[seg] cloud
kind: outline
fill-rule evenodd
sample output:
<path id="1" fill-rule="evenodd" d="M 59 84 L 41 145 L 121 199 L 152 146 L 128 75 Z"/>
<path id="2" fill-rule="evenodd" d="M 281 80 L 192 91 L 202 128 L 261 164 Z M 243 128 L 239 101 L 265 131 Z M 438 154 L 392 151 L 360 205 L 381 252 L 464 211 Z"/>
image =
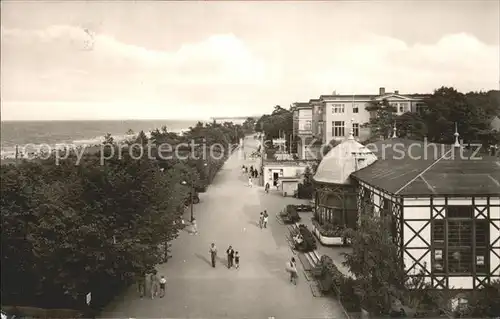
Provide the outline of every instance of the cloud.
<path id="1" fill-rule="evenodd" d="M 411 93 L 428 92 L 443 85 L 451 85 L 462 91 L 498 88 L 500 47 L 484 44 L 472 35 L 463 33 L 446 35 L 434 43 L 416 43 L 412 45 L 395 38 L 374 34 L 365 34 L 333 40 L 297 42 L 297 38 L 306 39 L 308 30 L 294 30 L 299 34 L 287 37 L 273 38 L 272 33 L 253 37 L 253 41 L 227 33 L 210 35 L 199 41 L 186 42 L 175 49 L 160 50 L 125 42 L 108 34 L 67 25 L 57 25 L 41 30 L 1 29 L 2 45 L 2 101 L 46 102 L 50 101 L 67 102 L 68 109 L 50 108 L 45 102 L 38 113 L 31 105 L 25 115 L 19 103 L 15 110 L 3 105 L 2 110 L 12 118 L 31 116 L 48 118 L 90 113 L 71 109 L 92 102 L 92 110 L 97 118 L 112 118 L 124 113 L 129 117 L 168 117 L 171 113 L 205 117 L 212 115 L 243 115 L 269 111 L 276 104 L 287 106 L 294 101 L 306 101 L 335 90 L 339 93 L 376 93 L 379 86 Z"/>
<path id="2" fill-rule="evenodd" d="M 95 67 L 102 67 L 120 69 L 140 69 L 140 72 L 162 72 L 164 82 L 174 81 L 190 83 L 239 83 L 246 84 L 259 83 L 266 80 L 264 63 L 255 58 L 243 42 L 231 34 L 214 35 L 198 43 L 187 43 L 174 52 L 152 50 L 142 47 L 121 42 L 107 34 L 95 34 L 90 30 L 64 25 L 56 25 L 43 30 L 35 30 L 31 31 L 15 29 L 2 29 L 2 42 L 8 45 L 19 41 L 26 45 L 28 41 L 40 51 L 51 53 L 58 50 L 63 50 L 55 54 L 56 56 L 61 54 L 82 56 L 81 52 L 88 52 L 87 57 L 90 56 Z M 76 64 L 83 61 L 72 61 Z"/>
<path id="3" fill-rule="evenodd" d="M 489 46 L 481 42 L 472 35 L 462 33 L 443 36 L 437 43 L 429 44 L 417 43 L 411 46 L 402 41 L 390 37 L 374 35 L 367 36 L 361 41 L 340 49 L 333 52 L 331 62 L 329 67 L 312 75 L 311 79 L 320 85 L 327 83 L 334 89 L 349 91 L 368 90 L 377 86 L 387 86 L 409 92 L 428 92 L 443 85 L 453 85 L 463 91 L 498 88 L 500 69 L 499 63 L 500 51 L 498 46 Z"/>

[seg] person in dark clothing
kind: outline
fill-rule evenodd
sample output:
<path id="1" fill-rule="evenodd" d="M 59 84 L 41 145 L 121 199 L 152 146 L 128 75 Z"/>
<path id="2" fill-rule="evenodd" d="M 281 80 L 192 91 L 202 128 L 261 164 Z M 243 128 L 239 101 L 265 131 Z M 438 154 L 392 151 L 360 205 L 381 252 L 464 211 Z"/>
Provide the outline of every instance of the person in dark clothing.
<path id="1" fill-rule="evenodd" d="M 228 269 L 230 269 L 233 265 L 234 255 L 234 251 L 232 247 L 233 246 L 229 246 L 229 247 L 226 252 L 227 254 L 228 265 Z"/>
<path id="2" fill-rule="evenodd" d="M 235 262 L 235 268 L 238 269 L 239 269 L 239 265 L 240 259 L 239 253 L 237 250 L 235 253 L 235 258 L 234 256 Z"/>
<path id="3" fill-rule="evenodd" d="M 266 183 L 265 188 L 265 192 L 268 193 L 269 193 L 270 186 L 269 183 Z"/>
<path id="4" fill-rule="evenodd" d="M 215 243 L 212 243 L 210 248 L 209 251 L 209 252 L 211 256 L 211 263 L 213 268 L 215 268 L 217 252 L 217 247 L 216 249 Z"/>

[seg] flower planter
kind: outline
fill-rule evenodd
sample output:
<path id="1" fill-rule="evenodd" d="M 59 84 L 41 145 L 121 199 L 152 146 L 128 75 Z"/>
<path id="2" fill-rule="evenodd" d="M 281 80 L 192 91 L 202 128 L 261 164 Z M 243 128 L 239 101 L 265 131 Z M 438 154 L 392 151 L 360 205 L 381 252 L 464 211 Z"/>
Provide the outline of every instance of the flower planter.
<path id="1" fill-rule="evenodd" d="M 313 226 L 313 233 L 321 244 L 327 246 L 343 246 L 344 244 L 343 239 L 341 236 L 337 237 L 329 237 L 321 235 L 321 234 L 318 228 L 314 225 Z"/>

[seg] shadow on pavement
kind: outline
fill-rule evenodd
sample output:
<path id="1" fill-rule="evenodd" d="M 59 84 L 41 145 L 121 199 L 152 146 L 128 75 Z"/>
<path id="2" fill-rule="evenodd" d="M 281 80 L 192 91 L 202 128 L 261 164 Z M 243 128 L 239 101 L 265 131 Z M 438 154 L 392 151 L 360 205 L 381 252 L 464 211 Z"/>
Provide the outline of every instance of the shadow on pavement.
<path id="1" fill-rule="evenodd" d="M 263 260 L 270 274 L 279 279 L 286 282 L 290 280 L 290 275 L 286 270 L 286 266 L 287 260 L 284 260 L 282 256 L 279 256 L 275 254 L 271 254 L 263 252 L 260 252 L 259 258 Z"/>
<path id="2" fill-rule="evenodd" d="M 199 259 L 203 261 L 209 265 L 210 266 L 212 266 L 211 261 L 206 257 L 197 253 L 194 255 Z"/>
<path id="3" fill-rule="evenodd" d="M 249 224 L 254 226 L 258 228 L 260 228 L 259 223 L 259 222 L 251 220 L 249 220 L 248 223 Z"/>
<path id="4" fill-rule="evenodd" d="M 228 261 L 227 258 L 223 258 L 218 256 L 216 258 L 219 263 L 220 263 L 227 268 Z"/>

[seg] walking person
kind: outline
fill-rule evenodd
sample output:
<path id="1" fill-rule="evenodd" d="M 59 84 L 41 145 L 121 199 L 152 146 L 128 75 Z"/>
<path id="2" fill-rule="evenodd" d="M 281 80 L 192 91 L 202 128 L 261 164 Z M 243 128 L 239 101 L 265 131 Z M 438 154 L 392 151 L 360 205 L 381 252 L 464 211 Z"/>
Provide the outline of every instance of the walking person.
<path id="1" fill-rule="evenodd" d="M 217 249 L 215 245 L 215 243 L 212 243 L 210 247 L 209 252 L 211 256 L 211 263 L 213 268 L 215 268 L 216 263 Z"/>
<path id="2" fill-rule="evenodd" d="M 267 228 L 268 219 L 269 215 L 268 216 L 267 210 L 265 210 L 263 216 L 263 228 Z"/>
<path id="3" fill-rule="evenodd" d="M 290 282 L 294 284 L 295 286 L 297 283 L 297 279 L 298 275 L 296 266 L 296 262 L 294 257 L 292 257 L 290 261 L 287 263 L 287 267 L 286 269 L 290 274 Z"/>
<path id="4" fill-rule="evenodd" d="M 264 216 L 263 212 L 260 212 L 259 219 L 259 227 L 262 229 L 263 228 Z"/>
<path id="5" fill-rule="evenodd" d="M 248 180 L 248 185 L 249 187 L 253 187 L 253 182 L 251 177 L 249 177 Z"/>
<path id="6" fill-rule="evenodd" d="M 137 277 L 137 285 L 138 293 L 140 294 L 140 298 L 143 298 L 145 294 L 145 282 L 146 280 L 145 275 L 146 274 L 142 273 Z"/>
<path id="7" fill-rule="evenodd" d="M 150 291 L 151 299 L 153 299 L 158 296 L 159 282 L 159 280 L 156 269 L 155 271 L 154 269 L 153 272 L 150 276 Z"/>
<path id="8" fill-rule="evenodd" d="M 193 217 L 192 225 L 192 229 L 191 234 L 198 235 L 198 231 L 196 218 L 195 220 Z"/>
<path id="9" fill-rule="evenodd" d="M 269 193 L 270 185 L 268 182 L 265 184 L 265 192 L 268 194 Z"/>
<path id="10" fill-rule="evenodd" d="M 229 246 L 226 252 L 227 254 L 227 258 L 228 263 L 227 265 L 229 270 L 233 265 L 234 255 L 234 251 L 232 247 L 233 246 Z"/>
<path id="11" fill-rule="evenodd" d="M 166 282 L 167 282 L 166 278 L 162 275 L 159 282 L 160 292 L 160 298 L 163 298 L 165 295 Z"/>
<path id="12" fill-rule="evenodd" d="M 239 269 L 239 265 L 240 259 L 239 252 L 237 251 L 236 250 L 234 258 L 235 264 L 235 268 L 238 269 Z"/>

